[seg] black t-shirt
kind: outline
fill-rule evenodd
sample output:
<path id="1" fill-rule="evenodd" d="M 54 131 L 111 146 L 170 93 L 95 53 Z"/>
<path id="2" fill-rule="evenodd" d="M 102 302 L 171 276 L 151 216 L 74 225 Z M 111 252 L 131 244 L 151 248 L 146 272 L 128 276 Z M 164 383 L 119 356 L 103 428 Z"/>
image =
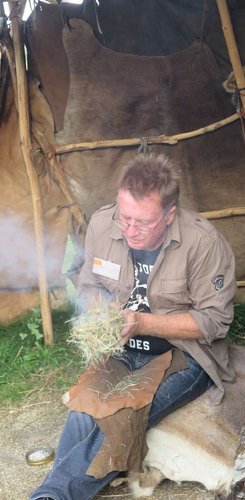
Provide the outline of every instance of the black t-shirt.
<path id="1" fill-rule="evenodd" d="M 134 285 L 127 303 L 126 308 L 132 309 L 134 311 L 146 312 L 151 313 L 146 292 L 147 290 L 147 283 L 148 279 L 162 246 L 153 251 L 137 250 L 130 248 L 134 269 Z M 138 335 L 130 339 L 126 345 L 126 348 L 150 354 L 161 354 L 171 349 L 173 346 L 165 339 L 153 336 L 142 336 Z"/>

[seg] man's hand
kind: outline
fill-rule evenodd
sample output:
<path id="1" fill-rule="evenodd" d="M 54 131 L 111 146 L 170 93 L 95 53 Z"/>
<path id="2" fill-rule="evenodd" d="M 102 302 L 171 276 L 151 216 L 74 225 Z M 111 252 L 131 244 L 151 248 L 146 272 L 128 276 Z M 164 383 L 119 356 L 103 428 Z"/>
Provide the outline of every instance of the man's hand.
<path id="1" fill-rule="evenodd" d="M 125 309 L 123 312 L 123 316 L 125 317 L 125 323 L 120 333 L 121 339 L 119 342 L 120 346 L 124 346 L 128 341 L 131 338 L 136 335 L 139 331 L 140 319 L 141 313 L 137 312 L 135 312 L 129 309 Z"/>
<path id="2" fill-rule="evenodd" d="M 191 315 L 190 313 L 172 314 L 159 314 L 139 312 L 135 312 L 129 309 L 124 309 L 123 314 L 125 317 L 125 323 L 120 333 L 121 339 L 119 343 L 122 347 L 127 343 L 129 339 L 137 335 L 149 335 L 156 336 L 160 338 L 166 338 L 171 341 L 171 338 L 176 339 L 204 339 L 204 335 L 201 331 L 195 319 Z"/>

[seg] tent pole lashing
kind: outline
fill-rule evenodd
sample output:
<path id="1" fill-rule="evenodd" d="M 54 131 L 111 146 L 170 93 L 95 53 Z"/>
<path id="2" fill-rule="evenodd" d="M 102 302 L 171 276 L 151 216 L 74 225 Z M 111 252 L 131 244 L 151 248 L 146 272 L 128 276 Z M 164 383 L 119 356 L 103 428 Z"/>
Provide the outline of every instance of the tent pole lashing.
<path id="1" fill-rule="evenodd" d="M 30 184 L 33 206 L 33 213 L 38 265 L 38 272 L 41 312 L 45 345 L 50 345 L 54 344 L 52 321 L 49 299 L 45 258 L 44 247 L 44 236 L 41 197 L 40 189 L 37 174 L 33 165 L 30 132 L 30 125 L 27 81 L 23 46 L 21 34 L 21 20 L 18 11 L 18 5 L 11 2 L 9 3 L 11 14 L 12 36 L 14 48 L 16 72 L 18 112 L 19 116 L 19 124 L 21 148 Z"/>
<path id="2" fill-rule="evenodd" d="M 232 24 L 230 14 L 226 0 L 216 0 L 217 5 L 219 12 L 221 20 L 222 28 L 226 44 L 230 59 L 238 89 L 242 106 L 241 114 L 244 116 L 245 114 L 245 78 L 243 69 L 236 41 Z"/>

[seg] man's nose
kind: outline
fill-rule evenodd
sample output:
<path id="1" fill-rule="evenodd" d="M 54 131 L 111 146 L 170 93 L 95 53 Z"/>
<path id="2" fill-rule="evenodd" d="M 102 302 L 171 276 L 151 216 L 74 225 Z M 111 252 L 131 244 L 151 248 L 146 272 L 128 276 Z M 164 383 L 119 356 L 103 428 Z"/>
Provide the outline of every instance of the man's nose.
<path id="1" fill-rule="evenodd" d="M 139 229 L 138 231 L 137 226 L 134 222 L 130 222 L 126 231 L 129 236 L 133 236 L 137 234 L 139 234 Z"/>

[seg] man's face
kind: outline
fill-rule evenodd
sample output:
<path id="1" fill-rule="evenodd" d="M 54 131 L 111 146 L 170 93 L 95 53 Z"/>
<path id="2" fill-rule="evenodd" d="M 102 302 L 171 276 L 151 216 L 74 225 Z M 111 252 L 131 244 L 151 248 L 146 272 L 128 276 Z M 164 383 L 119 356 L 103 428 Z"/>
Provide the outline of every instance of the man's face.
<path id="1" fill-rule="evenodd" d="M 138 199 L 133 198 L 128 190 L 121 189 L 118 193 L 117 200 L 118 208 L 118 212 L 117 216 L 123 224 L 121 228 L 124 237 L 131 248 L 138 250 L 154 250 L 160 246 L 165 239 L 167 227 L 173 221 L 176 211 L 176 206 L 173 207 L 166 213 L 163 209 L 160 203 L 159 192 L 153 192 L 144 198 Z"/>

